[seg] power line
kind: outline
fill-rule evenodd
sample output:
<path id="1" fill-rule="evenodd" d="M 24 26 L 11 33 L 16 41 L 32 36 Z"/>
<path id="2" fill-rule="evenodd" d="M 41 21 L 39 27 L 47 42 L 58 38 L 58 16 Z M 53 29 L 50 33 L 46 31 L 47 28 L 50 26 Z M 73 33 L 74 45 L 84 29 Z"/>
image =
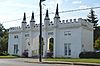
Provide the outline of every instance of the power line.
<path id="1" fill-rule="evenodd" d="M 96 9 L 100 8 L 100 7 L 92 7 L 94 8 L 89 8 L 81 9 L 71 10 L 59 12 L 60 13 L 72 12 L 77 11 L 87 10 L 92 9 Z"/>
<path id="2" fill-rule="evenodd" d="M 72 10 L 64 11 L 58 12 L 61 13 L 72 12 L 79 11 L 92 9 L 96 9 L 100 8 L 100 7 L 91 7 L 91 8 L 79 9 Z M 52 13 L 48 13 L 50 14 L 54 14 L 54 12 L 50 12 Z"/>
<path id="3" fill-rule="evenodd" d="M 71 12 L 80 11 L 92 9 L 99 9 L 100 7 L 92 7 L 90 8 L 78 9 L 65 11 L 61 11 L 58 13 L 62 13 Z M 1 23 L 11 22 L 21 20 L 23 19 L 21 18 L 13 20 L 3 22 Z M 52 13 L 48 13 L 51 14 L 55 14 L 55 12 L 50 12 Z M 28 18 L 32 17 L 30 16 L 26 17 Z M 36 15 L 34 16 L 38 16 L 40 15 Z M 44 13 L 43 15 L 45 15 Z"/>

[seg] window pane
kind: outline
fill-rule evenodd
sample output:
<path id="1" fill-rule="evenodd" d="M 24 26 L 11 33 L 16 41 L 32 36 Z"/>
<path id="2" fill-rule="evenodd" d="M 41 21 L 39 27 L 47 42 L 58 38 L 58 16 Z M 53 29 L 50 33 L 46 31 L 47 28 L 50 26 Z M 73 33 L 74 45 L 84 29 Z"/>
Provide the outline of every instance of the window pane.
<path id="1" fill-rule="evenodd" d="M 71 44 L 68 44 L 68 55 L 71 55 Z"/>
<path id="2" fill-rule="evenodd" d="M 64 47 L 65 55 L 67 55 L 67 44 L 65 42 Z"/>
<path id="3" fill-rule="evenodd" d="M 64 46 L 64 51 L 65 55 L 71 55 L 71 43 L 65 43 Z"/>
<path id="4" fill-rule="evenodd" d="M 14 54 L 17 54 L 18 52 L 18 45 L 14 45 Z"/>

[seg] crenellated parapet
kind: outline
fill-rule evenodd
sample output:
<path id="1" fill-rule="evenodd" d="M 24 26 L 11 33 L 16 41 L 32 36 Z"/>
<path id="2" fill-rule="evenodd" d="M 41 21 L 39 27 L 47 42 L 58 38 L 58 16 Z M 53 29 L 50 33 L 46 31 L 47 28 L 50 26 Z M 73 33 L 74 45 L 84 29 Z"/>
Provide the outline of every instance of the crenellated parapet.
<path id="1" fill-rule="evenodd" d="M 57 26 L 54 24 L 57 24 L 52 21 L 48 23 L 50 24 L 47 25 L 47 28 L 55 28 L 53 27 L 58 28 L 71 27 L 75 28 L 73 27 L 79 27 L 83 26 L 86 27 L 85 25 L 87 25 L 87 29 L 88 28 L 92 28 L 92 24 L 86 21 L 86 19 L 79 18 L 77 19 L 73 19 L 63 20 L 59 21 L 58 25 Z"/>
<path id="2" fill-rule="evenodd" d="M 17 27 L 12 27 L 8 29 L 10 30 L 20 30 L 22 28 L 19 26 Z"/>
<path id="3" fill-rule="evenodd" d="M 84 19 L 80 18 L 76 19 L 72 19 L 64 20 L 59 21 L 58 26 L 58 28 L 71 27 L 77 27 L 82 26 L 90 28 L 94 27 L 93 26 L 92 24 L 88 22 Z M 25 30 L 32 30 L 30 29 L 35 30 L 39 30 L 40 28 L 40 24 L 34 24 L 33 28 L 30 28 L 30 25 L 26 25 Z M 11 32 L 15 31 L 19 31 L 24 30 L 20 27 L 12 27 L 8 30 Z M 54 28 L 55 27 L 55 23 L 52 21 L 50 22 L 49 23 L 46 27 L 49 28 Z M 45 28 L 45 24 L 44 25 L 43 23 L 42 28 Z"/>
<path id="4" fill-rule="evenodd" d="M 9 28 L 9 32 L 16 32 L 19 31 L 17 32 L 21 31 L 21 27 L 19 26 L 17 27 L 13 27 Z"/>
<path id="5" fill-rule="evenodd" d="M 49 23 L 47 27 L 53 27 L 54 26 L 54 22 L 53 21 L 49 22 Z"/>
<path id="6" fill-rule="evenodd" d="M 79 18 L 77 19 L 71 19 L 59 21 L 59 23 L 58 28 L 71 27 L 69 28 L 79 27 L 84 26 L 82 27 L 92 28 L 93 26 L 91 23 L 86 21 L 86 19 Z"/>
<path id="7" fill-rule="evenodd" d="M 76 19 L 66 19 L 68 20 L 63 20 L 59 22 L 62 24 L 67 24 L 76 23 L 80 22 Z"/>

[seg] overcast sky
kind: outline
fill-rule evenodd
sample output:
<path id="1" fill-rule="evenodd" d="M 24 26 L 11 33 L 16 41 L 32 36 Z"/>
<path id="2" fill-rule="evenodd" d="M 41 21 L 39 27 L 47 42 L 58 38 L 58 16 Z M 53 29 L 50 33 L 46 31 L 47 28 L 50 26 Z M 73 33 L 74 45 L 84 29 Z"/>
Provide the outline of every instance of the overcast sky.
<path id="1" fill-rule="evenodd" d="M 0 23 L 2 23 L 3 24 L 5 28 L 15 27 L 17 26 L 21 26 L 22 19 L 19 18 L 23 18 L 23 13 L 26 12 L 26 16 L 28 17 L 31 16 L 31 13 L 34 12 L 35 16 L 36 23 L 39 23 L 39 0 L 0 0 Z M 80 9 L 92 7 L 100 7 L 100 0 L 47 0 L 43 2 L 42 5 L 42 7 L 43 5 L 42 10 L 45 15 L 45 10 L 48 9 L 49 11 L 49 13 L 54 12 L 55 12 L 57 3 L 59 4 L 59 12 L 61 11 L 65 11 L 77 9 Z M 87 18 L 87 16 L 90 11 L 91 10 L 87 10 L 85 11 L 69 12 L 64 13 L 60 13 L 60 16 L 61 20 L 71 19 L 78 18 Z M 98 9 L 94 9 L 95 13 L 100 21 L 100 8 Z M 51 21 L 53 20 L 54 14 L 50 14 L 49 16 Z M 29 25 L 30 18 L 27 18 L 27 21 Z M 15 19 L 19 19 L 21 20 L 13 21 L 11 20 L 17 20 Z M 98 24 L 100 22 L 99 20 Z M 44 20 L 44 15 L 43 18 Z"/>

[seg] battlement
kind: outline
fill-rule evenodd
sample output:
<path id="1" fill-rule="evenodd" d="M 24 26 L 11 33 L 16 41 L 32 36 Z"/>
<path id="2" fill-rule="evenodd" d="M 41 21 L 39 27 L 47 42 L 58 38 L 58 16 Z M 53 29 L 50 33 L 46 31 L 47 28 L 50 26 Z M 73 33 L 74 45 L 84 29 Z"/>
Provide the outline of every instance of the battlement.
<path id="1" fill-rule="evenodd" d="M 66 24 L 77 23 L 84 22 L 85 20 L 81 18 L 77 18 L 79 19 L 73 19 L 63 20 L 59 22 L 62 24 Z"/>
<path id="2" fill-rule="evenodd" d="M 85 19 L 79 18 L 77 19 L 71 19 L 59 21 L 58 26 L 61 27 L 65 27 L 67 25 L 72 26 L 77 25 L 78 26 L 87 22 Z M 8 30 L 11 31 L 19 31 L 23 29 L 20 27 L 12 27 Z M 55 26 L 55 24 L 52 20 L 51 23 L 50 21 L 47 27 L 51 28 Z M 34 29 L 35 31 L 35 29 L 39 30 L 40 26 L 40 24 L 35 24 L 32 29 Z M 27 26 L 26 24 L 25 30 L 30 30 L 31 28 L 29 24 Z M 46 24 L 42 24 L 42 28 L 46 28 L 43 26 Z M 89 23 L 88 22 L 88 24 L 89 24 Z"/>
<path id="3" fill-rule="evenodd" d="M 23 28 L 19 26 L 17 27 L 13 27 L 9 28 L 9 32 L 16 31 L 21 31 L 22 29 Z M 35 29 L 39 29 L 40 28 L 40 24 L 35 24 L 32 29 L 34 28 Z M 26 24 L 25 30 L 30 30 L 31 28 L 29 24 L 27 26 Z M 41 26 L 44 27 L 44 25 Z"/>
<path id="4" fill-rule="evenodd" d="M 19 26 L 17 27 L 12 27 L 8 29 L 10 30 L 20 30 L 22 28 Z"/>
<path id="5" fill-rule="evenodd" d="M 35 23 L 34 28 L 39 28 L 40 26 L 40 24 L 36 24 Z"/>

